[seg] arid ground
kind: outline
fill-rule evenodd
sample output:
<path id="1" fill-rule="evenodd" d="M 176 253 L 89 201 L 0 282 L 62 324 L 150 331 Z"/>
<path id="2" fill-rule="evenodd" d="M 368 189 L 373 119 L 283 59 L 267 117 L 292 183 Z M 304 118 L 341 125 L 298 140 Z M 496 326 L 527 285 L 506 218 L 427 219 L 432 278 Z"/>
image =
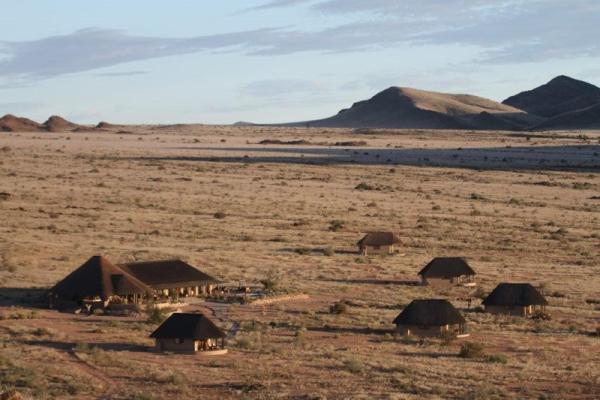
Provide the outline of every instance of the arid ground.
<path id="1" fill-rule="evenodd" d="M 165 398 L 352 399 L 598 399 L 600 388 L 600 132 L 511 133 L 491 132 L 359 130 L 176 125 L 118 127 L 95 132 L 43 133 L 0 133 L 0 383 L 3 390 L 14 388 L 33 398 L 161 399 Z M 229 340 L 230 354 L 216 358 L 154 353 L 149 333 L 157 326 L 140 317 L 84 316 L 44 309 L 33 304 L 41 292 L 96 253 L 117 261 L 180 257 L 226 282 L 256 282 L 269 276 L 284 292 L 308 294 L 308 298 L 268 305 L 190 305 L 212 314 L 220 325 L 237 333 Z M 448 298 L 461 309 L 469 324 L 470 337 L 450 342 L 408 340 L 392 336 L 392 320 L 413 298 Z M 483 314 L 476 300 L 468 310 L 466 299 L 480 297 L 500 282 L 529 282 L 541 288 L 549 301 L 550 322 Z M 465 256 L 477 273 L 480 289 L 434 289 L 417 285 L 417 273 L 434 256 Z M 365 231 L 393 230 L 402 238 L 401 254 L 389 257 L 361 257 L 354 246 Z M 484 353 L 470 359 L 457 356 L 464 342 L 481 343 Z M 344 313 L 330 314 L 329 305 L 344 299 L 348 305 Z M 257 144 L 266 138 L 284 142 L 278 145 Z M 358 146 L 334 146 L 347 141 L 365 141 Z M 301 139 L 307 142 L 294 145 L 285 142 Z"/>

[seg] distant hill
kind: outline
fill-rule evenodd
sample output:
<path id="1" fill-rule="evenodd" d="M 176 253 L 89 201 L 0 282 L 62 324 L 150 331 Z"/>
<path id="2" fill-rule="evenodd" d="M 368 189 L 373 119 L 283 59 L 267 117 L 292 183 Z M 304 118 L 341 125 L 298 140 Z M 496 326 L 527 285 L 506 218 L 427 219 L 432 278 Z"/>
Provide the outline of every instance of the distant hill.
<path id="1" fill-rule="evenodd" d="M 96 128 L 101 129 L 113 129 L 122 128 L 125 126 L 123 125 L 118 124 L 114 124 L 104 121 L 100 121 L 96 126 Z"/>
<path id="2" fill-rule="evenodd" d="M 532 114 L 547 118 L 552 118 L 562 114 L 590 107 L 600 103 L 600 88 L 592 84 L 565 76 L 558 76 L 547 83 L 532 90 L 526 91 L 510 97 L 503 101 L 504 104 L 520 109 Z"/>
<path id="3" fill-rule="evenodd" d="M 76 129 L 81 127 L 81 126 L 71 122 L 59 116 L 52 116 L 42 124 L 43 129 L 52 132 L 61 132 L 72 131 Z"/>
<path id="4" fill-rule="evenodd" d="M 463 94 L 448 94 L 401 87 L 391 87 L 366 100 L 355 103 L 348 109 L 341 110 L 337 115 L 325 119 L 289 124 L 299 126 L 305 125 L 318 127 L 387 128 L 427 129 L 495 129 L 518 130 L 542 122 L 541 118 L 529 115 L 521 110 L 487 99 L 475 96 Z"/>
<path id="5" fill-rule="evenodd" d="M 587 130 L 598 129 L 600 130 L 600 102 L 598 104 L 582 109 L 564 113 L 549 119 L 533 127 L 534 130 L 562 130 L 583 129 Z"/>
<path id="6" fill-rule="evenodd" d="M 42 127 L 39 123 L 26 118 L 21 117 L 17 117 L 11 114 L 7 114 L 0 119 L 0 131 L 11 132 L 33 132 L 40 131 Z"/>

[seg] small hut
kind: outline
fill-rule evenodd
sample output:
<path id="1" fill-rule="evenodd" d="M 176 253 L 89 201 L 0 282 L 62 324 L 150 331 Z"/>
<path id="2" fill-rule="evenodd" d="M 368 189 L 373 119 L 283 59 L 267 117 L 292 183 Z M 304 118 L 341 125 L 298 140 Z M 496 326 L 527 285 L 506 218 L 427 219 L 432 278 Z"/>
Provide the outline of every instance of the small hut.
<path id="1" fill-rule="evenodd" d="M 155 290 L 158 295 L 164 297 L 180 297 L 206 295 L 210 295 L 219 281 L 211 276 L 201 271 L 197 268 L 181 260 L 175 259 L 173 260 L 166 260 L 135 262 L 119 264 L 119 267 L 138 279 L 145 284 Z"/>
<path id="2" fill-rule="evenodd" d="M 405 336 L 436 337 L 449 335 L 459 337 L 467 336 L 466 331 L 466 322 L 464 318 L 456 308 L 449 301 L 442 299 L 425 299 L 421 300 L 414 300 L 392 321 L 397 325 L 396 332 Z"/>
<path id="3" fill-rule="evenodd" d="M 92 257 L 49 290 L 49 306 L 53 307 L 57 301 L 75 302 L 90 309 L 101 308 L 106 308 L 110 303 L 115 302 L 121 304 L 139 304 L 146 294 L 152 292 L 152 289 L 130 274 L 117 267 L 104 257 L 98 255 Z"/>
<path id="4" fill-rule="evenodd" d="M 372 232 L 366 234 L 362 239 L 357 242 L 359 252 L 363 255 L 389 255 L 395 253 L 395 245 L 401 242 L 400 238 L 392 232 Z"/>
<path id="5" fill-rule="evenodd" d="M 504 314 L 520 316 L 528 316 L 537 311 L 545 311 L 545 307 L 548 303 L 541 293 L 529 283 L 501 283 L 484 299 L 483 303 L 486 312 L 496 314 Z"/>
<path id="6" fill-rule="evenodd" d="M 467 286 L 476 286 L 474 281 L 475 273 L 465 259 L 460 257 L 436 257 L 425 266 L 419 273 L 423 285 L 442 286 L 460 285 Z"/>
<path id="7" fill-rule="evenodd" d="M 206 355 L 215 355 L 228 353 L 225 347 L 225 340 L 226 334 L 209 319 L 201 313 L 174 313 L 161 324 L 150 336 L 155 339 L 156 350 L 161 351 L 188 353 L 200 353 Z"/>

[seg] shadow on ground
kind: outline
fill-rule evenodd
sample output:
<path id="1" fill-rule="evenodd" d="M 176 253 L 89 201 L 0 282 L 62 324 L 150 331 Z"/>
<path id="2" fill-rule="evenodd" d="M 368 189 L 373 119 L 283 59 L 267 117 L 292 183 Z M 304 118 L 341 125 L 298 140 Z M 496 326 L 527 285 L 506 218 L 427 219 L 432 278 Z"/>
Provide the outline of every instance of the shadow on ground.
<path id="1" fill-rule="evenodd" d="M 115 158 L 115 159 L 169 161 L 235 162 L 250 163 L 287 163 L 325 165 L 334 164 L 385 165 L 399 165 L 464 168 L 483 170 L 551 170 L 574 171 L 600 171 L 600 145 L 580 145 L 578 146 L 540 146 L 438 149 L 402 148 L 370 148 L 288 147 L 279 146 L 267 147 L 231 147 L 227 148 L 209 147 L 186 147 L 168 148 L 171 150 L 205 153 L 198 155 L 182 155 L 151 157 Z"/>
<path id="2" fill-rule="evenodd" d="M 322 327 L 308 327 L 306 331 L 321 332 L 327 333 L 350 334 L 378 335 L 392 334 L 394 333 L 394 329 L 380 329 L 365 327 L 338 327 L 324 326 Z"/>
<path id="3" fill-rule="evenodd" d="M 144 352 L 148 352 L 150 347 L 128 343 L 114 342 L 89 343 L 89 348 L 97 348 L 106 351 L 121 351 Z M 22 343 L 33 346 L 41 346 L 58 350 L 69 351 L 76 349 L 78 343 L 72 342 L 67 342 L 48 340 L 27 340 Z"/>
<path id="4" fill-rule="evenodd" d="M 359 284 L 382 285 L 391 285 L 414 286 L 420 286 L 422 282 L 415 280 L 399 280 L 377 279 L 324 279 L 324 281 L 330 282 L 350 284 Z"/>
<path id="5" fill-rule="evenodd" d="M 309 255 L 307 254 L 318 255 L 339 254 L 350 255 L 360 255 L 359 251 L 353 250 L 342 250 L 327 248 L 309 248 L 301 247 L 293 248 L 287 247 L 285 248 L 281 248 L 276 251 L 280 252 L 295 253 L 303 255 Z"/>
<path id="6" fill-rule="evenodd" d="M 24 288 L 4 287 L 0 287 L 0 306 L 12 306 L 43 307 L 47 306 L 46 293 L 48 289 L 42 288 Z"/>

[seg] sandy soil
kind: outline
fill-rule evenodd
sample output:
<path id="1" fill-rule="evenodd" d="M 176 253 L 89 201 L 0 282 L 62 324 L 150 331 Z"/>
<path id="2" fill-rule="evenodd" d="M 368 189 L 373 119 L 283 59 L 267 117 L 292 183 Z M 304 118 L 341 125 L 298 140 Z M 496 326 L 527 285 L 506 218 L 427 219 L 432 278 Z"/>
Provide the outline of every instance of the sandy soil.
<path id="1" fill-rule="evenodd" d="M 338 399 L 506 398 L 595 399 L 600 391 L 600 338 L 593 335 L 600 326 L 600 174 L 600 132 L 545 133 L 386 131 L 353 132 L 348 130 L 253 127 L 175 126 L 134 126 L 96 133 L 0 133 L 0 193 L 0 282 L 0 386 L 15 387 L 34 398 L 76 398 L 157 399 L 177 397 L 229 398 Z M 94 254 L 103 254 L 115 262 L 137 259 L 180 257 L 199 265 L 208 261 L 207 272 L 227 281 L 255 282 L 271 275 L 290 293 L 307 293 L 309 299 L 262 306 L 238 306 L 215 310 L 225 328 L 237 326 L 228 355 L 214 359 L 153 353 L 148 335 L 155 327 L 142 318 L 84 317 L 30 306 L 33 298 Z M 476 271 L 483 294 L 502 281 L 526 281 L 541 286 L 550 303 L 551 322 L 492 316 L 467 309 L 466 299 L 474 294 L 469 289 L 436 289 L 414 285 L 419 269 L 434 256 L 465 256 Z M 393 338 L 391 321 L 412 298 L 446 297 L 465 312 L 472 335 L 463 341 L 482 343 L 487 354 L 506 361 L 457 358 L 461 342 L 415 341 Z M 354 253 L 354 244 L 368 230 L 395 230 L 403 240 L 400 256 L 364 258 Z M 365 140 L 365 147 L 257 145 L 262 139 L 304 139 L 312 143 Z M 329 304 L 344 298 L 352 304 L 344 315 L 329 314 Z M 343 221 L 340 231 L 329 230 L 333 220 Z M 224 219 L 213 218 L 218 211 L 226 213 Z M 195 304 L 191 309 L 205 309 L 209 305 Z M 355 188 L 365 182 L 370 190 Z"/>

